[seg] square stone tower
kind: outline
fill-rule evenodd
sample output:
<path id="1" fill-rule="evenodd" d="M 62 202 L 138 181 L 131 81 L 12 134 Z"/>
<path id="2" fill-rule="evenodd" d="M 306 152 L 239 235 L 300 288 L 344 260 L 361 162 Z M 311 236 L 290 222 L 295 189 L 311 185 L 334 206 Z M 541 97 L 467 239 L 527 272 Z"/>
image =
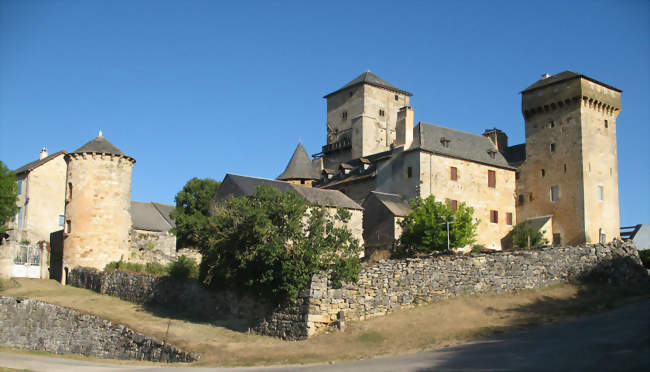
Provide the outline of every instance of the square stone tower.
<path id="1" fill-rule="evenodd" d="M 616 119 L 620 111 L 620 90 L 581 74 L 567 71 L 552 76 L 548 74 L 522 92 L 522 111 L 525 121 L 525 160 L 519 168 L 517 187 L 517 217 L 519 222 L 535 217 L 552 215 L 553 244 L 566 244 L 596 243 L 611 240 L 619 236 L 620 225 L 616 133 Z"/>
<path id="2" fill-rule="evenodd" d="M 398 119 L 398 112 L 402 107 L 409 106 L 411 93 L 399 89 L 374 74 L 368 70 L 341 88 L 325 96 L 327 100 L 327 144 L 322 148 L 326 167 L 353 159 L 389 150 L 391 145 L 397 138 L 396 130 Z"/>

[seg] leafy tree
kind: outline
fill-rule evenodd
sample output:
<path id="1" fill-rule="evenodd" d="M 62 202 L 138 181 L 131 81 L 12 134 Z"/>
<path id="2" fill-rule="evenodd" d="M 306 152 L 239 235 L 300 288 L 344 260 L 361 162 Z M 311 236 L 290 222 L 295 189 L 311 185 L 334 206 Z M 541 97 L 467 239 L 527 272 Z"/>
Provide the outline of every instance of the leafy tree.
<path id="1" fill-rule="evenodd" d="M 512 231 L 513 246 L 520 248 L 524 248 L 531 247 L 536 247 L 548 244 L 548 240 L 543 237 L 543 232 L 533 228 L 527 221 L 515 225 Z"/>
<path id="2" fill-rule="evenodd" d="M 198 268 L 196 262 L 192 259 L 184 255 L 182 255 L 176 259 L 168 264 L 167 269 L 170 276 L 176 279 L 182 280 L 188 278 L 196 278 L 198 275 Z"/>
<path id="3" fill-rule="evenodd" d="M 189 180 L 175 198 L 176 208 L 170 215 L 175 221 L 175 227 L 171 230 L 177 237 L 177 243 L 179 247 L 197 246 L 197 236 L 207 225 L 208 218 L 210 214 L 210 206 L 221 184 L 221 183 L 210 178 L 200 179 L 195 177 Z"/>
<path id="4" fill-rule="evenodd" d="M 13 219 L 18 211 L 18 208 L 16 204 L 17 200 L 17 186 L 15 174 L 6 167 L 2 161 L 0 161 L 0 235 L 5 233 L 7 229 L 6 224 Z"/>
<path id="5" fill-rule="evenodd" d="M 203 256 L 200 266 L 199 279 L 210 288 L 243 290 L 257 296 L 261 296 L 276 304 L 286 300 L 294 301 L 315 273 L 332 271 L 332 280 L 339 285 L 341 281 L 356 281 L 360 268 L 359 254 L 361 250 L 359 243 L 345 226 L 351 216 L 348 211 L 339 209 L 333 217 L 325 209 L 309 203 L 292 192 L 282 193 L 272 188 L 260 186 L 252 197 L 229 198 L 216 208 L 215 216 L 209 218 L 209 223 L 197 245 Z"/>
<path id="6" fill-rule="evenodd" d="M 474 209 L 461 202 L 454 211 L 445 203 L 435 201 L 435 196 L 431 195 L 425 199 L 419 197 L 410 201 L 414 211 L 401 222 L 403 231 L 400 239 L 404 255 L 415 252 L 426 253 L 438 252 L 447 250 L 447 228 L 445 222 L 449 220 L 454 221 L 449 227 L 449 239 L 451 247 L 463 247 L 475 243 L 476 230 L 479 222 L 473 218 Z"/>

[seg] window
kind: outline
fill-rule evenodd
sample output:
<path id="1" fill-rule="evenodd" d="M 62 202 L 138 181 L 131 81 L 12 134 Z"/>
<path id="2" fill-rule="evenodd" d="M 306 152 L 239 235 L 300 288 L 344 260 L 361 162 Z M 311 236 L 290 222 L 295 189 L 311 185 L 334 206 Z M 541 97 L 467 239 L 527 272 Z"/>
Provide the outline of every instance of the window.
<path id="1" fill-rule="evenodd" d="M 515 172 L 515 178 L 516 180 L 520 179 L 520 174 L 519 172 Z"/>
<path id="2" fill-rule="evenodd" d="M 342 112 L 341 116 L 343 120 L 346 120 L 348 115 L 347 112 L 348 111 L 343 111 L 345 112 Z"/>
<path id="3" fill-rule="evenodd" d="M 507 225 L 512 225 L 513 223 L 512 214 L 511 212 L 507 212 L 506 215 L 506 221 Z"/>
<path id="4" fill-rule="evenodd" d="M 521 193 L 518 197 L 518 203 L 519 205 L 523 205 L 524 203 L 524 195 L 522 194 Z"/>
<path id="5" fill-rule="evenodd" d="M 495 159 L 496 155 L 497 152 L 494 150 L 490 149 L 489 151 L 488 149 L 488 155 L 489 155 L 491 159 Z"/>
<path id="6" fill-rule="evenodd" d="M 490 222 L 493 223 L 498 223 L 498 211 L 495 210 L 491 210 L 490 213 Z"/>
<path id="7" fill-rule="evenodd" d="M 553 236 L 553 245 L 558 246 L 556 245 L 561 245 L 561 234 L 559 233 L 554 233 Z"/>
<path id="8" fill-rule="evenodd" d="M 604 244 L 605 244 L 607 240 L 606 239 L 606 235 L 604 229 L 600 228 L 602 229 L 599 229 L 599 243 Z"/>
<path id="9" fill-rule="evenodd" d="M 305 184 L 305 180 L 303 179 L 301 179 L 300 182 L 303 186 Z"/>
<path id="10" fill-rule="evenodd" d="M 23 225 L 24 208 L 22 205 L 19 209 L 17 224 L 19 229 L 22 229 Z"/>
<path id="11" fill-rule="evenodd" d="M 607 129 L 608 127 L 608 120 L 604 120 L 604 128 Z"/>
<path id="12" fill-rule="evenodd" d="M 399 97 L 397 94 L 394 96 L 395 101 L 397 101 Z"/>
<path id="13" fill-rule="evenodd" d="M 455 167 L 450 167 L 450 179 L 454 181 L 456 181 L 458 176 L 457 172 L 457 168 Z"/>
<path id="14" fill-rule="evenodd" d="M 445 138 L 446 137 L 442 137 L 440 141 L 443 147 L 448 148 L 449 146 L 450 140 Z"/>
<path id="15" fill-rule="evenodd" d="M 68 186 L 66 192 L 67 190 L 66 200 L 71 200 L 72 196 L 72 185 L 69 181 Z"/>
<path id="16" fill-rule="evenodd" d="M 62 227 L 65 225 L 65 219 L 64 215 L 59 215 L 58 218 L 58 224 L 61 228 Z"/>
<path id="17" fill-rule="evenodd" d="M 71 220 L 66 220 L 65 225 L 65 233 L 70 233 L 71 231 Z"/>
<path id="18" fill-rule="evenodd" d="M 549 121 L 549 128 L 554 128 L 555 126 L 555 125 L 554 121 L 550 120 L 552 121 Z"/>
<path id="19" fill-rule="evenodd" d="M 541 177 L 545 177 L 545 169 L 541 169 Z"/>
<path id="20" fill-rule="evenodd" d="M 550 146 L 550 150 L 551 152 L 555 152 L 556 147 L 555 143 L 551 143 Z"/>
<path id="21" fill-rule="evenodd" d="M 412 167 L 408 167 L 407 170 L 407 178 L 411 178 L 412 176 Z"/>
<path id="22" fill-rule="evenodd" d="M 382 109 L 380 109 L 379 112 L 379 116 L 383 116 L 381 117 L 385 116 L 385 111 Z"/>
<path id="23" fill-rule="evenodd" d="M 532 191 L 529 195 L 529 202 L 532 202 L 534 200 Z"/>
<path id="24" fill-rule="evenodd" d="M 555 202 L 559 200 L 559 186 L 555 185 L 557 186 L 552 186 L 550 190 L 550 198 L 551 202 Z"/>
<path id="25" fill-rule="evenodd" d="M 453 211 L 458 209 L 458 201 L 456 200 L 449 200 L 449 208 Z"/>
<path id="26" fill-rule="evenodd" d="M 495 171 L 491 170 L 488 170 L 488 187 L 493 188 L 497 187 L 496 186 L 496 175 Z"/>
<path id="27" fill-rule="evenodd" d="M 604 199 L 604 187 L 602 185 L 598 185 L 598 197 L 599 201 L 603 201 Z"/>
<path id="28" fill-rule="evenodd" d="M 567 171 L 567 165 L 565 164 L 563 165 L 564 173 L 568 172 Z"/>
<path id="29" fill-rule="evenodd" d="M 20 195 L 22 194 L 22 186 L 23 180 L 21 179 L 17 181 L 17 185 L 18 191 L 17 189 L 17 194 Z"/>
<path id="30" fill-rule="evenodd" d="M 350 91 L 349 94 L 350 97 L 354 96 L 353 95 L 353 91 Z"/>

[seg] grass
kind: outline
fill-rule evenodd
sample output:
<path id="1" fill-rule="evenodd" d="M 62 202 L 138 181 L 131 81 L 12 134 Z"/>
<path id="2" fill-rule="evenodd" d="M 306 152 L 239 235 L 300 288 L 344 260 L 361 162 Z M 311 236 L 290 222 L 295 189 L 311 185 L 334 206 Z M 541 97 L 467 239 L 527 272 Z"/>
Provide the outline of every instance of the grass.
<path id="1" fill-rule="evenodd" d="M 246 366 L 268 364 L 300 364 L 362 359 L 385 355 L 392 355 L 450 346 L 508 331 L 605 310 L 650 297 L 648 286 L 626 288 L 590 285 L 558 285 L 542 289 L 524 290 L 515 293 L 499 295 L 465 296 L 400 311 L 361 322 L 348 320 L 345 332 L 328 332 L 316 335 L 308 340 L 291 342 L 263 336 L 234 331 L 239 325 L 225 322 L 218 325 L 187 321 L 169 312 L 162 317 L 155 315 L 142 306 L 79 288 L 61 286 L 58 282 L 29 279 L 19 279 L 20 287 L 3 290 L 0 294 L 29 297 L 69 307 L 126 325 L 138 331 L 167 341 L 185 350 L 202 353 L 202 359 L 196 365 Z"/>

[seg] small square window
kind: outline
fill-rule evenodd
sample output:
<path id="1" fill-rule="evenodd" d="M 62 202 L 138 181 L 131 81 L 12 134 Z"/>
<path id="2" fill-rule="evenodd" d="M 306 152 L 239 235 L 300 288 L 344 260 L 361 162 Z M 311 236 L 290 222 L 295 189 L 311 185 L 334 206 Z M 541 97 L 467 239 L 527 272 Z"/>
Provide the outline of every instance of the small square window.
<path id="1" fill-rule="evenodd" d="M 568 172 L 567 171 L 567 166 L 565 163 L 563 166 L 564 173 Z"/>
<path id="2" fill-rule="evenodd" d="M 348 115 L 347 111 L 343 111 L 345 112 L 342 112 L 341 116 L 343 120 L 346 120 Z"/>
<path id="3" fill-rule="evenodd" d="M 506 215 L 506 221 L 507 225 L 512 225 L 513 223 L 513 218 L 511 217 L 513 217 L 511 212 L 507 212 Z"/>
<path id="4" fill-rule="evenodd" d="M 549 128 L 554 128 L 555 126 L 555 125 L 554 121 L 549 121 Z"/>
<path id="5" fill-rule="evenodd" d="M 552 186 L 550 190 L 550 198 L 551 202 L 555 202 L 559 200 L 560 195 L 559 194 L 559 186 Z"/>
<path id="6" fill-rule="evenodd" d="M 553 245 L 557 246 L 560 245 L 561 245 L 561 234 L 559 233 L 554 233 L 553 236 Z"/>
<path id="7" fill-rule="evenodd" d="M 385 111 L 382 109 L 380 109 L 379 112 L 379 116 L 381 116 L 381 117 L 385 116 Z"/>
<path id="8" fill-rule="evenodd" d="M 450 200 L 449 203 L 449 208 L 453 211 L 457 210 L 458 208 L 458 201 L 456 200 Z"/>
<path id="9" fill-rule="evenodd" d="M 65 225 L 65 219 L 64 215 L 59 215 L 58 218 L 58 224 L 61 228 L 62 227 Z"/>
<path id="10" fill-rule="evenodd" d="M 407 178 L 411 178 L 412 176 L 412 167 L 408 167 L 407 170 Z"/>
<path id="11" fill-rule="evenodd" d="M 608 120 L 604 120 L 604 128 L 607 129 L 608 127 Z"/>
<path id="12" fill-rule="evenodd" d="M 546 171 L 545 173 L 545 169 L 541 169 L 541 177 L 545 177 Z"/>
<path id="13" fill-rule="evenodd" d="M 498 211 L 495 210 L 491 210 L 490 213 L 490 222 L 493 223 L 498 223 Z"/>
<path id="14" fill-rule="evenodd" d="M 551 143 L 550 146 L 550 150 L 551 152 L 555 152 L 556 146 L 556 144 L 555 143 Z"/>
<path id="15" fill-rule="evenodd" d="M 17 181 L 17 195 L 21 195 L 22 193 L 22 186 L 23 180 L 21 179 Z"/>
<path id="16" fill-rule="evenodd" d="M 394 97 L 395 101 L 398 101 L 399 96 L 396 94 Z"/>
<path id="17" fill-rule="evenodd" d="M 530 194 L 529 192 L 529 202 L 532 202 L 534 199 L 532 191 Z"/>
<path id="18" fill-rule="evenodd" d="M 65 232 L 67 233 L 71 233 L 71 220 L 67 220 L 65 223 Z"/>
<path id="19" fill-rule="evenodd" d="M 491 170 L 488 170 L 488 187 L 493 188 L 497 187 L 496 186 L 496 175 L 495 171 Z"/>
<path id="20" fill-rule="evenodd" d="M 457 168 L 455 167 L 450 167 L 450 179 L 454 181 L 456 181 L 458 176 Z"/>
<path id="21" fill-rule="evenodd" d="M 602 185 L 598 185 L 598 195 L 599 201 L 603 201 L 604 199 L 604 187 Z"/>
<path id="22" fill-rule="evenodd" d="M 524 195 L 522 194 L 521 193 L 518 197 L 518 203 L 519 205 L 523 205 L 524 203 Z"/>
<path id="23" fill-rule="evenodd" d="M 349 96 L 352 97 L 353 95 L 353 91 L 349 91 Z"/>

